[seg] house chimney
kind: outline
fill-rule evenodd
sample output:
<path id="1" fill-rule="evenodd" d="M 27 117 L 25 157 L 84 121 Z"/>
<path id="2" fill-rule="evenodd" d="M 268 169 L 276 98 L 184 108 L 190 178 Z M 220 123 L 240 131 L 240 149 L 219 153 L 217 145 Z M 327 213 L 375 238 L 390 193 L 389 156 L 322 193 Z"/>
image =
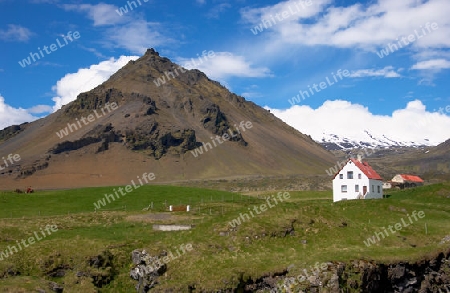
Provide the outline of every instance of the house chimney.
<path id="1" fill-rule="evenodd" d="M 362 162 L 362 157 L 361 153 L 358 153 L 357 158 L 357 159 L 361 164 Z"/>

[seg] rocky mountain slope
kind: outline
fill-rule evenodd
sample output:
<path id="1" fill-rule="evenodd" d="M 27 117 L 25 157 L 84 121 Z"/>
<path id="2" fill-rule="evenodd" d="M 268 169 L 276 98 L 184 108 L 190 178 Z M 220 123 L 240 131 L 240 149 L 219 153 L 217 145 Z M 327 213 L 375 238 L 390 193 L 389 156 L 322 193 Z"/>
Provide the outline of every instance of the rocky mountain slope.
<path id="1" fill-rule="evenodd" d="M 227 89 L 197 70 L 185 70 L 150 49 L 140 59 L 130 62 L 116 73 L 107 81 L 89 92 L 80 94 L 75 101 L 43 119 L 17 127 L 8 128 L 0 132 L 0 155 L 19 154 L 21 159 L 0 171 L 0 186 L 5 189 L 20 188 L 30 185 L 36 188 L 65 188 L 71 187 L 126 184 L 144 173 L 153 172 L 156 177 L 155 182 L 172 182 L 199 179 L 236 178 L 255 175 L 319 174 L 335 162 L 334 157 L 309 137 L 300 133 L 257 105 L 231 93 Z M 171 78 L 158 86 L 154 81 L 163 76 Z"/>

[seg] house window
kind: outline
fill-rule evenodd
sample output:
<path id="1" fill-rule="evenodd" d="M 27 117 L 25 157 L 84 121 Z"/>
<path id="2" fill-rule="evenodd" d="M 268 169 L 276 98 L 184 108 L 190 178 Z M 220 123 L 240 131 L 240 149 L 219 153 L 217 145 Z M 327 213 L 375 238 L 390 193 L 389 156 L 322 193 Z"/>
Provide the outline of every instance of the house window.
<path id="1" fill-rule="evenodd" d="M 348 171 L 347 174 L 347 179 L 353 179 L 353 171 Z"/>
<path id="2" fill-rule="evenodd" d="M 359 192 L 359 185 L 355 185 L 355 192 Z"/>
<path id="3" fill-rule="evenodd" d="M 379 194 L 381 191 L 380 190 L 380 186 L 377 186 L 377 190 Z"/>
<path id="4" fill-rule="evenodd" d="M 362 177 L 361 173 L 358 174 L 358 179 L 361 179 Z"/>
<path id="5" fill-rule="evenodd" d="M 372 185 L 372 187 L 371 192 L 374 193 L 375 192 L 374 185 Z"/>
<path id="6" fill-rule="evenodd" d="M 339 179 L 343 179 L 343 174 L 339 174 Z"/>
<path id="7" fill-rule="evenodd" d="M 341 185 L 341 192 L 343 193 L 347 193 L 347 185 Z"/>

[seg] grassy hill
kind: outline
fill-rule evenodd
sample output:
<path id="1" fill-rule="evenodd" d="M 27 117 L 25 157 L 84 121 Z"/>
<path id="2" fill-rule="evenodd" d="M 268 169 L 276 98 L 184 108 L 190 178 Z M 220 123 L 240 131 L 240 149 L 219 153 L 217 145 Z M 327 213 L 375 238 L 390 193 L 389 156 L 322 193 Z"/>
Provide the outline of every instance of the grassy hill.
<path id="1" fill-rule="evenodd" d="M 58 231 L 20 251 L 0 260 L 0 287 L 3 292 L 30 292 L 39 288 L 48 289 L 50 281 L 64 285 L 64 292 L 133 292 L 135 283 L 129 276 L 131 265 L 131 252 L 135 249 L 145 249 L 155 255 L 164 250 L 173 252 L 182 244 L 192 244 L 193 250 L 170 262 L 166 274 L 159 278 L 158 290 L 170 289 L 186 293 L 189 286 L 208 291 L 236 288 L 242 280 L 276 274 L 290 268 L 289 275 L 294 275 L 317 262 L 363 259 L 389 262 L 415 260 L 449 247 L 440 241 L 449 234 L 450 218 L 450 182 L 407 190 L 390 192 L 387 199 L 332 203 L 332 192 L 290 192 L 288 199 L 275 205 L 263 212 L 260 208 L 266 201 L 262 194 L 250 197 L 234 193 L 194 188 L 166 186 L 144 186 L 106 205 L 103 210 L 94 211 L 94 204 L 106 193 L 112 193 L 114 187 L 39 192 L 31 195 L 0 192 L 0 252 L 23 239 L 27 239 L 46 225 L 57 225 Z M 387 226 L 408 220 L 413 211 L 424 211 L 425 217 L 367 247 L 363 242 Z M 151 226 L 156 223 L 195 224 L 194 230 L 171 232 L 154 231 Z M 166 205 L 191 204 L 191 213 L 167 213 Z M 234 228 L 228 223 L 242 214 L 249 214 L 249 218 Z M 256 205 L 261 214 L 250 214 Z M 278 195 L 275 191 L 264 196 Z"/>

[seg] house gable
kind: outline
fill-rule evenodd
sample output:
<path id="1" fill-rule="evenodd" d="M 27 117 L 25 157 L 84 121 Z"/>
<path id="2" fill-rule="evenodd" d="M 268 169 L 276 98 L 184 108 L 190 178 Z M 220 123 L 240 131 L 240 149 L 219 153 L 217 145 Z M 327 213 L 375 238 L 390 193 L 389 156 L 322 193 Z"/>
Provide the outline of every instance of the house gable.
<path id="1" fill-rule="evenodd" d="M 381 177 L 368 163 L 353 159 L 349 159 L 345 165 L 335 175 L 333 179 L 333 202 L 343 200 L 360 199 L 379 198 L 383 198 L 383 189 L 382 191 L 383 182 Z"/>
<path id="2" fill-rule="evenodd" d="M 350 164 L 353 163 L 368 179 L 379 180 L 383 180 L 379 174 L 366 162 L 360 161 L 356 159 L 352 158 L 350 158 L 344 166 L 334 175 L 333 180 Z"/>

